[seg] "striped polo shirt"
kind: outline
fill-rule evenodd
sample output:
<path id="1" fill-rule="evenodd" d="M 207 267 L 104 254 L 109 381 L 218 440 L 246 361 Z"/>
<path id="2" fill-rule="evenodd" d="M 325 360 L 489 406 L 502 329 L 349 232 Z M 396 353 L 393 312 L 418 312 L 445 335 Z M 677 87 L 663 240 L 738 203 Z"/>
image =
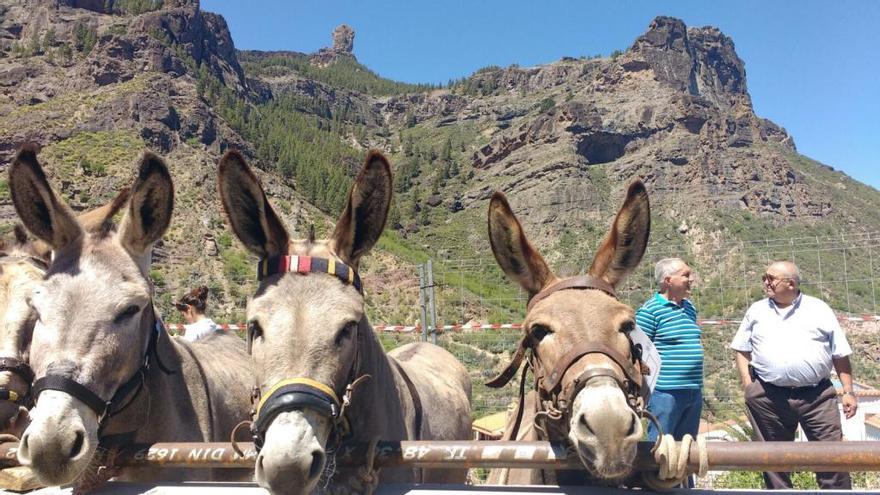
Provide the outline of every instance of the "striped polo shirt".
<path id="1" fill-rule="evenodd" d="M 659 376 L 655 388 L 660 390 L 701 389 L 703 382 L 703 348 L 701 342 L 701 330 L 697 323 L 697 311 L 691 302 L 686 299 L 679 305 L 670 301 L 660 294 L 657 293 L 636 312 L 636 323 L 654 343 L 662 359 Z"/>

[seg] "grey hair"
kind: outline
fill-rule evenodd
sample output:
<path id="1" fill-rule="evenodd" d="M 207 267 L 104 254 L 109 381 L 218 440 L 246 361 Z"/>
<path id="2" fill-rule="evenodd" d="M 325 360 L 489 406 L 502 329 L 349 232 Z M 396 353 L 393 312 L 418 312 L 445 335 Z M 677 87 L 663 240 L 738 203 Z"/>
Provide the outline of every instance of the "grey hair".
<path id="1" fill-rule="evenodd" d="M 666 277 L 670 276 L 679 269 L 679 267 L 686 264 L 686 262 L 680 258 L 666 258 L 657 262 L 655 266 L 654 274 L 657 285 L 660 286 Z"/>
<path id="2" fill-rule="evenodd" d="M 790 261 L 777 261 L 771 264 L 772 267 L 774 265 L 782 269 L 787 278 L 789 278 L 795 282 L 799 287 L 800 283 L 800 278 L 799 269 L 795 263 Z"/>

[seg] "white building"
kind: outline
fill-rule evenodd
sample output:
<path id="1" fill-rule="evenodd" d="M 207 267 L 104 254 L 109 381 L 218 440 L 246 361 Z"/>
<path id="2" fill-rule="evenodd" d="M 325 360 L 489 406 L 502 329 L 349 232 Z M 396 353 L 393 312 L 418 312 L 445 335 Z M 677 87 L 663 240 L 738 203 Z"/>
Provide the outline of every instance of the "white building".
<path id="1" fill-rule="evenodd" d="M 854 418 L 847 420 L 844 416 L 841 403 L 837 404 L 840 411 L 844 440 L 860 441 L 865 440 L 880 440 L 880 390 L 861 383 L 854 383 L 854 392 L 859 404 Z M 838 396 L 842 391 L 838 387 Z"/>

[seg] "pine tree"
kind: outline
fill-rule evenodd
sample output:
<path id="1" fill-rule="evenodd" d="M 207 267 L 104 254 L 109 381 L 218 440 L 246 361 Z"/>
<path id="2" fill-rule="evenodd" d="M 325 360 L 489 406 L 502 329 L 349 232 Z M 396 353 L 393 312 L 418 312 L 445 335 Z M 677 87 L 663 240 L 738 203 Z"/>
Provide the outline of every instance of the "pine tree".
<path id="1" fill-rule="evenodd" d="M 451 139 L 447 137 L 442 148 L 440 157 L 443 161 L 447 162 L 451 161 L 452 157 L 452 146 Z"/>
<path id="2" fill-rule="evenodd" d="M 402 227 L 401 221 L 401 217 L 400 213 L 396 199 L 392 199 L 389 213 L 388 222 L 392 229 L 398 230 Z"/>
<path id="3" fill-rule="evenodd" d="M 44 33 L 42 45 L 44 50 L 48 50 L 56 45 L 56 34 L 54 28 L 50 28 Z"/>

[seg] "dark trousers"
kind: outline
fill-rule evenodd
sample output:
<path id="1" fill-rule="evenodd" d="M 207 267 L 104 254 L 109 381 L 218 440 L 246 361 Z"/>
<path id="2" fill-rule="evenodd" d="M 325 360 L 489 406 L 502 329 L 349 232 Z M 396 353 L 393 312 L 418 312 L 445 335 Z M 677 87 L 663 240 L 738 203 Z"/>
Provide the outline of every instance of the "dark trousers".
<path id="1" fill-rule="evenodd" d="M 815 386 L 795 388 L 779 387 L 757 379 L 745 389 L 746 404 L 755 434 L 757 440 L 770 441 L 793 441 L 799 423 L 810 441 L 842 441 L 842 433 L 837 402 L 836 392 L 830 381 L 826 379 Z M 851 479 L 848 472 L 816 472 L 816 478 L 819 489 L 851 489 Z M 792 487 L 790 472 L 764 472 L 765 485 L 769 489 L 784 489 Z"/>

